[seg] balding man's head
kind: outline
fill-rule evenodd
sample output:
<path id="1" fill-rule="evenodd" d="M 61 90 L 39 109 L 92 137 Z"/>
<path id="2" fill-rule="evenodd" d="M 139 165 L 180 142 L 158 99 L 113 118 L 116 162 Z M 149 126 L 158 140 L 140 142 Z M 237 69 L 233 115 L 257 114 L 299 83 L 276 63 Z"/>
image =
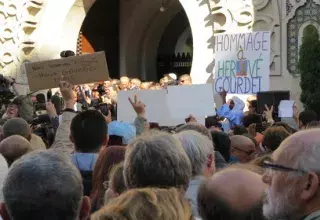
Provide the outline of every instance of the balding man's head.
<path id="1" fill-rule="evenodd" d="M 131 87 L 132 89 L 139 88 L 140 88 L 141 84 L 141 80 L 140 80 L 136 78 L 132 79 L 131 79 L 130 83 L 131 81 Z"/>
<path id="2" fill-rule="evenodd" d="M 146 82 L 143 82 L 140 87 L 141 90 L 148 90 L 150 87 L 150 83 Z"/>
<path id="3" fill-rule="evenodd" d="M 309 158 L 309 154 L 311 156 L 315 156 L 319 155 L 320 158 L 320 149 L 319 147 L 319 153 L 314 154 L 312 151 L 317 149 L 318 144 L 320 148 L 320 135 L 320 129 L 311 129 L 313 130 L 301 131 L 296 133 L 288 138 L 282 142 L 278 149 L 273 153 L 273 159 L 276 160 L 280 160 L 284 162 L 288 162 L 287 166 L 288 165 L 293 165 L 297 163 L 299 158 L 304 154 Z M 317 169 L 320 166 L 316 166 Z M 306 161 L 308 160 L 304 160 L 302 161 Z"/>
<path id="4" fill-rule="evenodd" d="M 121 90 L 125 90 L 129 89 L 130 85 L 130 79 L 128 77 L 124 76 L 120 78 L 120 88 Z"/>
<path id="5" fill-rule="evenodd" d="M 239 168 L 228 168 L 215 174 L 210 180 L 205 181 L 199 190 L 198 197 L 198 203 L 200 214 L 203 220 L 220 219 L 230 219 L 237 220 L 248 219 L 249 216 L 255 216 L 249 219 L 262 219 L 262 198 L 266 185 L 263 183 L 260 175 L 251 171 Z"/>
<path id="6" fill-rule="evenodd" d="M 235 135 L 230 138 L 231 142 L 231 148 L 230 152 L 233 158 L 235 158 L 240 161 L 238 162 L 244 163 L 248 162 L 252 159 L 252 155 L 255 151 L 255 145 L 253 141 L 249 138 L 244 136 L 239 135 Z"/>
<path id="7" fill-rule="evenodd" d="M 9 136 L 15 135 L 19 135 L 29 140 L 31 139 L 31 130 L 28 124 L 24 119 L 20 118 L 14 118 L 12 119 L 11 119 L 6 122 L 5 123 L 3 127 L 3 134 L 4 138 L 11 137 Z"/>
<path id="8" fill-rule="evenodd" d="M 9 166 L 16 160 L 20 158 L 22 156 L 32 151 L 32 147 L 29 141 L 25 138 L 21 136 L 17 135 L 13 135 L 1 141 L 0 146 L 0 154 L 2 154 L 5 158 Z"/>
<path id="9" fill-rule="evenodd" d="M 186 74 L 179 77 L 179 84 L 182 85 L 192 85 L 192 79 L 190 75 Z"/>
<path id="10" fill-rule="evenodd" d="M 268 219 L 299 219 L 310 214 L 316 210 L 320 210 L 320 180 L 319 176 L 320 170 L 320 129 L 316 129 L 299 132 L 285 139 L 280 146 L 272 155 L 272 164 L 266 164 L 267 171 L 263 177 L 263 181 L 269 185 L 266 195 L 265 203 L 263 208 L 264 214 Z M 272 171 L 276 169 L 276 173 Z"/>
<path id="11" fill-rule="evenodd" d="M 120 82 L 130 82 L 130 79 L 126 76 L 124 76 L 120 78 Z"/>

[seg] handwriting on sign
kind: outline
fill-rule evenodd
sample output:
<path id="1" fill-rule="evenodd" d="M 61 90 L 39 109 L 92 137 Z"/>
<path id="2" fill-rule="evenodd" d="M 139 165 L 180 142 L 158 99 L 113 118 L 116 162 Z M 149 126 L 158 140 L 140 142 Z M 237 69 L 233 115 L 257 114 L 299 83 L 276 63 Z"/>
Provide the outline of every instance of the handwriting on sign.
<path id="1" fill-rule="evenodd" d="M 246 51 L 270 51 L 270 33 L 268 32 L 255 32 L 253 33 L 249 33 L 245 34 L 245 33 L 230 35 L 220 35 L 216 36 L 215 45 L 217 53 L 219 51 L 238 51 L 241 47 Z"/>
<path id="2" fill-rule="evenodd" d="M 32 66 L 32 70 L 35 71 L 39 70 L 43 70 L 45 68 L 42 66 Z"/>
<path id="3" fill-rule="evenodd" d="M 63 63 L 61 64 L 49 64 L 47 65 L 51 68 L 55 68 L 62 67 L 71 66 L 71 64 L 69 63 Z"/>
<path id="4" fill-rule="evenodd" d="M 269 90 L 269 71 L 270 49 L 270 32 L 252 32 L 254 33 L 225 35 L 218 35 L 215 40 L 216 58 L 216 68 L 215 91 L 217 93 L 224 91 L 236 94 L 256 94 L 257 92 Z"/>
<path id="5" fill-rule="evenodd" d="M 93 54 L 87 55 L 70 57 L 56 60 L 44 61 L 33 63 L 26 64 L 27 75 L 29 81 L 30 89 L 34 91 L 37 90 L 57 87 L 58 83 L 62 78 L 66 80 L 75 85 L 80 84 L 102 81 L 108 80 L 109 78 L 105 55 L 104 52 L 99 52 Z"/>
<path id="6" fill-rule="evenodd" d="M 217 76 L 220 77 L 237 77 L 237 61 L 233 60 L 225 60 L 221 61 L 218 61 L 216 69 L 217 68 L 218 69 Z M 246 61 L 247 65 L 247 70 L 251 77 L 261 77 L 261 66 L 263 63 L 263 58 L 258 58 L 258 59 Z M 262 54 L 259 55 L 262 56 Z"/>

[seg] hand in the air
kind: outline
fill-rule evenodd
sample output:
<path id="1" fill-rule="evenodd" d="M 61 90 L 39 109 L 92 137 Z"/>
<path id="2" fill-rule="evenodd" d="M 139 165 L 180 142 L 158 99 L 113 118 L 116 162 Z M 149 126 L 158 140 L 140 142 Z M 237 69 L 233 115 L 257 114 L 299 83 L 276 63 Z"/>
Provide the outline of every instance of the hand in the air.
<path id="1" fill-rule="evenodd" d="M 135 95 L 133 101 L 129 96 L 129 101 L 131 104 L 133 108 L 137 114 L 138 116 L 145 117 L 146 107 L 146 106 L 143 102 L 138 99 L 137 95 Z"/>

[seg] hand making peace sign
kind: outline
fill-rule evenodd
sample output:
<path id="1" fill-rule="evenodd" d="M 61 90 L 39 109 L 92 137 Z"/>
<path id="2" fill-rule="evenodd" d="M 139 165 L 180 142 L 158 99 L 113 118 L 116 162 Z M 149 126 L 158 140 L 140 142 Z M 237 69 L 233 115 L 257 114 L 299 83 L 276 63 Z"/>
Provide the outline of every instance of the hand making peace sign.
<path id="1" fill-rule="evenodd" d="M 132 101 L 132 99 L 130 97 L 128 98 L 133 108 L 139 117 L 140 116 L 145 117 L 146 106 L 142 101 L 138 100 L 138 99 L 137 95 L 134 95 L 134 101 Z"/>

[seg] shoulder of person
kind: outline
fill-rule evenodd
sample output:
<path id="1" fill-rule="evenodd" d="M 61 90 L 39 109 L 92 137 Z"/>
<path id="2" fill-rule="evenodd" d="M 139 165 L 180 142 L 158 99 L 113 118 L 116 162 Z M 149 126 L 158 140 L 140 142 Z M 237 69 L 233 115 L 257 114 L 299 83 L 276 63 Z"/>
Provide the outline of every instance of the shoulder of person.
<path id="1" fill-rule="evenodd" d="M 42 139 L 42 138 L 35 134 L 32 134 L 31 137 L 30 143 L 31 143 L 33 150 L 45 150 L 46 148 L 46 146 Z"/>

